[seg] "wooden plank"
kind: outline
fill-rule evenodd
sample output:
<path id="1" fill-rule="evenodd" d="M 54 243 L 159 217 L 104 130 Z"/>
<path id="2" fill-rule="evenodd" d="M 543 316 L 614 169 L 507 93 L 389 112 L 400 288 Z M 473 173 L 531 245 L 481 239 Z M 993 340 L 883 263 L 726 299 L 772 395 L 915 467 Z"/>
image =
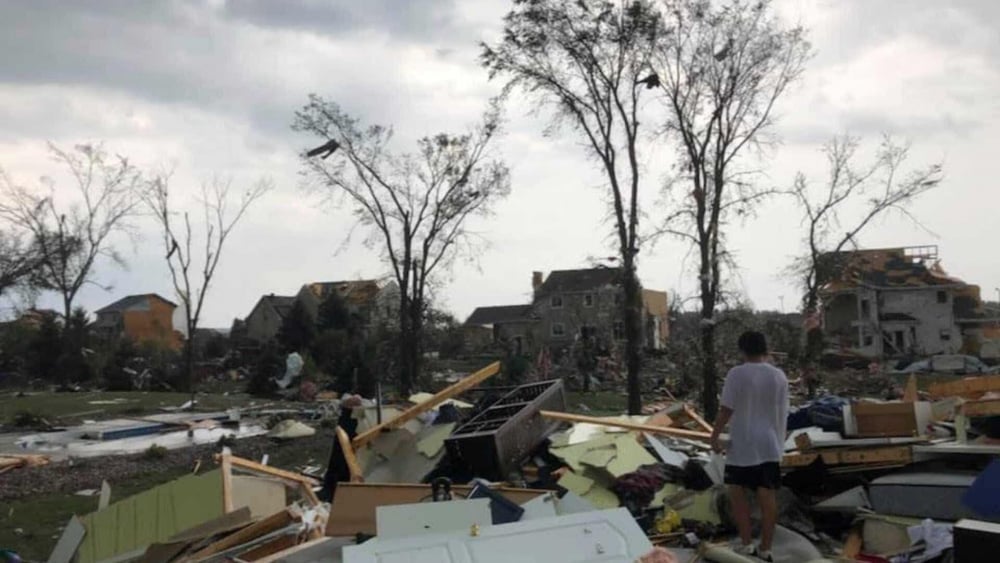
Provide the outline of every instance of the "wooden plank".
<path id="1" fill-rule="evenodd" d="M 902 401 L 912 403 L 917 402 L 919 398 L 917 387 L 917 383 L 916 374 L 911 374 L 909 378 L 903 394 Z"/>
<path id="2" fill-rule="evenodd" d="M 223 501 L 223 513 L 228 513 L 234 511 L 234 504 L 232 488 L 232 470 L 231 455 L 227 450 L 221 454 L 222 493 Z"/>
<path id="3" fill-rule="evenodd" d="M 781 465 L 785 467 L 804 467 L 814 462 L 817 458 L 821 457 L 826 465 L 871 464 L 902 463 L 909 463 L 912 459 L 912 452 L 910 446 L 893 446 L 876 448 L 854 449 L 848 448 L 823 450 L 811 453 L 792 452 L 784 456 Z"/>
<path id="4" fill-rule="evenodd" d="M 915 407 L 916 403 L 907 403 L 901 402 L 881 403 L 854 402 L 852 406 L 853 415 L 856 421 L 856 436 L 863 437 L 914 436 L 918 434 Z"/>
<path id="5" fill-rule="evenodd" d="M 230 455 L 229 460 L 231 466 L 251 471 L 265 474 L 279 478 L 315 486 L 321 484 L 318 480 L 304 475 L 275 468 L 242 458 Z M 222 457 L 220 454 L 215 454 L 216 461 L 221 461 Z"/>
<path id="6" fill-rule="evenodd" d="M 685 403 L 683 407 L 684 412 L 699 426 L 705 431 L 710 433 L 714 432 L 714 427 L 696 412 L 693 407 Z"/>
<path id="7" fill-rule="evenodd" d="M 294 515 L 286 509 L 279 512 L 218 540 L 195 553 L 183 559 L 183 561 L 198 561 L 213 555 L 243 544 L 267 534 L 282 529 L 299 520 L 298 516 Z"/>
<path id="8" fill-rule="evenodd" d="M 363 482 L 364 480 L 359 462 L 350 439 L 346 431 L 338 425 L 336 429 L 337 438 L 346 461 L 347 466 L 349 470 L 350 478 L 350 482 Z"/>
<path id="9" fill-rule="evenodd" d="M 980 376 L 968 378 L 956 381 L 934 384 L 929 387 L 930 396 L 935 399 L 953 396 L 957 396 L 978 398 L 981 394 L 992 391 L 1000 391 L 1000 375 L 993 375 L 991 376 Z"/>
<path id="10" fill-rule="evenodd" d="M 1000 399 L 984 399 L 986 400 L 971 401 L 964 403 L 960 408 L 962 414 L 968 417 L 993 416 L 1000 415 Z"/>
<path id="11" fill-rule="evenodd" d="M 858 448 L 896 446 L 923 443 L 930 441 L 929 436 L 904 437 L 847 438 L 832 440 L 824 439 L 815 442 L 807 432 L 796 435 L 795 440 L 796 445 L 801 452 L 827 448 Z"/>
<path id="12" fill-rule="evenodd" d="M 842 557 L 851 561 L 855 561 L 857 557 L 861 552 L 863 545 L 863 537 L 860 527 L 854 527 L 850 532 L 846 540 L 841 553 Z"/>
<path id="13" fill-rule="evenodd" d="M 375 426 L 356 436 L 353 440 L 354 449 L 359 449 L 380 435 L 383 431 L 399 427 L 423 413 L 468 390 L 477 386 L 487 379 L 499 373 L 501 366 L 500 362 L 495 362 L 435 394 L 431 398 L 404 411 L 398 416 L 379 425 Z"/>
<path id="14" fill-rule="evenodd" d="M 243 561 L 258 561 L 264 558 L 286 550 L 298 544 L 298 539 L 294 534 L 279 536 L 279 537 L 248 550 L 237 555 L 237 559 Z"/>
<path id="15" fill-rule="evenodd" d="M 575 423 L 590 423 L 598 425 L 615 427 L 675 437 L 686 438 L 704 441 L 709 441 L 711 437 L 710 433 L 677 428 L 669 428 L 609 419 L 560 412 L 540 410 L 541 416 L 554 420 Z"/>

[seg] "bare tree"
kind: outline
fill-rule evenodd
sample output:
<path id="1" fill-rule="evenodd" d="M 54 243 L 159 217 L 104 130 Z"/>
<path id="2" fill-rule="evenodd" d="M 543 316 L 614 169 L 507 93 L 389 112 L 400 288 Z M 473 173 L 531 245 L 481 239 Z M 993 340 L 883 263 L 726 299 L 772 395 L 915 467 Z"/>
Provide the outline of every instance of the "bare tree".
<path id="1" fill-rule="evenodd" d="M 0 232 L 0 296 L 10 290 L 30 283 L 30 279 L 40 266 L 39 253 L 36 245 L 24 243 L 23 238 L 11 230 L 7 232 Z"/>
<path id="2" fill-rule="evenodd" d="M 677 192 L 664 231 L 691 243 L 698 253 L 703 391 L 702 400 L 706 417 L 714 417 L 718 407 L 718 393 L 715 331 L 716 309 L 723 291 L 722 269 L 732 261 L 726 251 L 725 229 L 730 220 L 748 213 L 770 192 L 753 185 L 753 170 L 741 163 L 739 156 L 761 147 L 774 120 L 774 106 L 791 82 L 799 76 L 811 50 L 800 27 L 784 28 L 774 15 L 769 0 L 745 1 L 664 0 L 667 30 L 654 62 L 668 115 L 666 133 L 679 141 L 678 178 L 685 187 Z"/>
<path id="3" fill-rule="evenodd" d="M 459 251 L 467 249 L 474 237 L 467 227 L 469 217 L 488 213 L 495 202 L 508 194 L 510 189 L 509 170 L 501 160 L 493 158 L 490 148 L 499 130 L 499 108 L 495 103 L 487 110 L 481 123 L 468 133 L 459 135 L 442 134 L 418 139 L 416 153 L 396 153 L 391 150 L 392 129 L 376 125 L 365 127 L 334 103 L 312 94 L 307 105 L 297 112 L 293 128 L 325 139 L 325 144 L 306 154 L 304 160 L 307 173 L 332 195 L 346 200 L 361 227 L 368 229 L 366 244 L 381 251 L 399 288 L 400 373 L 399 377 L 400 391 L 408 394 L 420 373 L 422 334 L 428 308 L 427 296 L 436 274 L 449 266 Z M 343 157 L 328 161 L 327 157 L 340 148 Z"/>
<path id="4" fill-rule="evenodd" d="M 517 3 L 506 17 L 503 37 L 495 46 L 483 45 L 482 61 L 492 77 L 502 76 L 509 79 L 505 90 L 518 88 L 534 98 L 538 107 L 551 106 L 555 112 L 555 125 L 566 122 L 583 137 L 589 155 L 597 160 L 606 177 L 611 203 L 615 237 L 623 270 L 624 286 L 623 312 L 626 342 L 625 351 L 629 413 L 639 414 L 641 407 L 639 376 L 642 344 L 642 311 L 641 288 L 637 273 L 637 254 L 643 242 L 639 228 L 641 171 L 640 158 L 640 93 L 658 85 L 656 76 L 651 74 L 649 57 L 662 29 L 659 12 L 646 0 L 618 3 L 593 0 L 537 0 Z"/>
<path id="5" fill-rule="evenodd" d="M 94 265 L 99 257 L 108 258 L 121 266 L 125 262 L 110 242 L 115 233 L 131 233 L 130 221 L 137 213 L 143 187 L 141 174 L 125 157 L 108 155 L 101 145 L 77 145 L 72 153 L 49 145 L 56 161 L 67 167 L 75 183 L 75 200 L 57 202 L 55 182 L 43 178 L 48 193 L 40 193 L 14 183 L 8 175 L 0 172 L 0 217 L 30 235 L 38 260 L 31 281 L 40 288 L 58 292 L 62 297 L 64 318 L 69 319 L 73 309 L 73 302 L 83 286 L 94 281 Z"/>
<path id="6" fill-rule="evenodd" d="M 224 246 L 234 228 L 250 207 L 273 187 L 269 180 L 260 180 L 240 195 L 238 200 L 231 196 L 232 181 L 216 178 L 201 185 L 202 233 L 194 233 L 189 212 L 177 213 L 171 204 L 170 174 L 162 174 L 152 180 L 146 198 L 147 205 L 154 215 L 161 229 L 166 260 L 174 289 L 184 311 L 187 336 L 184 349 L 184 368 L 193 403 L 195 388 L 193 363 L 194 337 L 199 324 L 206 296 L 219 264 Z"/>
<path id="7" fill-rule="evenodd" d="M 813 189 L 803 173 L 797 174 L 791 193 L 803 214 L 805 254 L 792 263 L 791 272 L 799 277 L 804 291 L 802 306 L 807 318 L 818 315 L 821 288 L 841 266 L 837 258 L 844 249 L 856 247 L 857 236 L 878 217 L 888 212 L 897 211 L 912 219 L 908 207 L 916 198 L 937 186 L 942 178 L 942 165 L 937 163 L 905 173 L 902 169 L 909 154 L 909 146 L 895 142 L 891 137 L 885 135 L 872 163 L 860 166 L 855 163 L 860 141 L 856 138 L 844 135 L 831 140 L 823 148 L 829 167 L 829 175 L 822 189 Z M 811 323 L 806 332 L 806 350 L 803 365 L 810 372 L 822 351 L 823 335 L 820 323 Z M 814 393 L 816 378 L 808 377 L 809 393 Z"/>

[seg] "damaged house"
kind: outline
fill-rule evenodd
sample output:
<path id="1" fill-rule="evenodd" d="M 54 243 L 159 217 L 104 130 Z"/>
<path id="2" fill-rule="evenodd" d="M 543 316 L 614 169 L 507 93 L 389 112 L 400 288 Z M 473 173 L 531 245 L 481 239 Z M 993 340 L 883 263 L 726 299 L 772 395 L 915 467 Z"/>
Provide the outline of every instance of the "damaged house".
<path id="1" fill-rule="evenodd" d="M 823 306 L 823 326 L 829 344 L 839 351 L 872 358 L 925 356 L 962 353 L 978 355 L 994 346 L 993 339 L 1000 336 L 996 329 L 997 318 L 984 309 L 979 287 L 947 274 L 940 265 L 937 246 L 859 250 L 826 254 L 819 273 Z"/>
<path id="2" fill-rule="evenodd" d="M 610 348 L 624 339 L 624 326 L 621 309 L 624 292 L 621 268 L 599 268 L 551 271 L 547 277 L 537 271 L 532 274 L 532 304 L 477 308 L 465 323 L 466 332 L 491 343 L 509 346 L 514 352 L 526 353 L 545 347 L 554 350 L 565 349 L 580 339 L 591 338 L 602 348 Z M 642 289 L 644 316 L 644 347 L 651 349 L 660 349 L 665 345 L 669 332 L 667 292 Z"/>

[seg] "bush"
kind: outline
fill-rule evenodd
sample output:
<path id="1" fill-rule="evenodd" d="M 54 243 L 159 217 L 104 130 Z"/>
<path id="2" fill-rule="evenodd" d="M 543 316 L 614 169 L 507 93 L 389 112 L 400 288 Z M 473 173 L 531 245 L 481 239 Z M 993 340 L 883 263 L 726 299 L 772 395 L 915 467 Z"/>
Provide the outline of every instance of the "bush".
<path id="1" fill-rule="evenodd" d="M 168 450 L 164 447 L 154 443 L 146 449 L 143 455 L 143 459 L 150 460 L 161 460 L 165 458 Z"/>
<path id="2" fill-rule="evenodd" d="M 10 421 L 11 425 L 16 428 L 32 428 L 44 426 L 45 422 L 42 416 L 27 410 L 23 410 L 14 414 Z"/>

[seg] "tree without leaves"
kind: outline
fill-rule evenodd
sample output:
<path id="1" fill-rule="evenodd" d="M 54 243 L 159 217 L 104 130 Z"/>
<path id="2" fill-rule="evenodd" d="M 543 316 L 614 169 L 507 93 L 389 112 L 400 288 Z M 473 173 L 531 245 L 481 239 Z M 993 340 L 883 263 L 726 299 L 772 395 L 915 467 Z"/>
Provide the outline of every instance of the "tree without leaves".
<path id="1" fill-rule="evenodd" d="M 142 193 L 142 179 L 139 171 L 122 156 L 110 157 L 100 145 L 78 145 L 72 153 L 50 145 L 55 160 L 65 165 L 75 182 L 77 201 L 70 203 L 56 201 L 54 182 L 46 181 L 49 193 L 41 194 L 16 184 L 0 169 L 0 217 L 31 236 L 31 243 L 38 261 L 30 282 L 40 288 L 58 292 L 62 297 L 64 319 L 70 317 L 77 294 L 84 285 L 93 283 L 94 265 L 99 257 L 106 257 L 123 266 L 124 261 L 110 243 L 115 233 L 131 233 L 130 219 L 136 216 Z"/>
<path id="2" fill-rule="evenodd" d="M 639 231 L 640 155 L 640 92 L 656 85 L 651 75 L 648 57 L 662 27 L 658 13 L 647 0 L 634 1 L 621 4 L 590 0 L 521 0 L 506 17 L 503 37 L 496 46 L 483 45 L 482 61 L 492 77 L 501 76 L 509 79 L 506 90 L 518 88 L 535 98 L 538 108 L 550 104 L 555 110 L 556 124 L 565 121 L 584 137 L 589 154 L 598 160 L 608 182 L 617 244 L 624 275 L 623 317 L 625 326 L 627 380 L 629 413 L 639 414 L 641 407 L 639 372 L 641 367 L 642 315 L 641 288 L 637 273 L 637 254 L 643 241 Z"/>
<path id="3" fill-rule="evenodd" d="M 195 266 L 196 252 L 193 246 L 199 237 L 193 232 L 190 215 L 186 211 L 181 214 L 180 225 L 175 220 L 177 212 L 173 210 L 170 194 L 170 174 L 162 174 L 150 182 L 150 188 L 146 196 L 146 202 L 161 228 L 166 260 L 175 292 L 184 310 L 187 335 L 184 350 L 184 369 L 192 400 L 195 389 L 193 362 L 194 358 L 193 336 L 199 324 L 206 295 L 219 263 L 223 248 L 233 229 L 252 204 L 273 188 L 269 180 L 260 180 L 244 193 L 233 208 L 230 194 L 231 182 L 215 178 L 212 182 L 201 184 L 201 203 L 203 215 L 203 224 L 201 262 L 200 266 Z"/>
<path id="4" fill-rule="evenodd" d="M 503 162 L 491 157 L 490 147 L 499 130 L 499 107 L 492 103 L 480 124 L 469 133 L 458 135 L 441 134 L 418 139 L 416 153 L 396 153 L 391 150 L 392 129 L 376 125 L 363 127 L 358 120 L 344 113 L 338 105 L 312 94 L 307 105 L 297 112 L 293 128 L 327 140 L 327 151 L 339 150 L 340 158 L 320 159 L 304 155 L 305 172 L 333 196 L 346 199 L 360 226 L 368 229 L 366 244 L 381 250 L 400 289 L 399 329 L 400 333 L 400 391 L 406 395 L 416 380 L 420 369 L 422 332 L 425 320 L 429 287 L 437 273 L 449 266 L 459 250 L 471 243 L 472 235 L 466 227 L 469 217 L 488 213 L 493 203 L 510 192 L 509 170 Z"/>
<path id="5" fill-rule="evenodd" d="M 23 238 L 12 232 L 0 232 L 0 296 L 12 289 L 25 285 L 30 285 L 30 279 L 40 266 L 40 255 L 36 245 L 23 243 Z"/>
<path id="6" fill-rule="evenodd" d="M 664 231 L 692 244 L 698 253 L 698 271 L 701 319 L 701 344 L 704 412 L 707 417 L 714 417 L 718 408 L 715 327 L 716 308 L 722 295 L 722 268 L 731 261 L 725 246 L 725 227 L 730 219 L 748 214 L 770 192 L 754 188 L 751 171 L 741 166 L 739 158 L 750 150 L 761 147 L 774 120 L 773 107 L 792 81 L 800 75 L 810 50 L 801 27 L 785 28 L 773 17 L 769 0 L 753 1 L 729 0 L 719 3 L 702 0 L 665 0 L 666 32 L 658 50 L 655 65 L 667 112 L 666 134 L 679 140 L 678 174 L 680 182 L 691 186 L 673 202 L 676 210 L 667 216 Z"/>
<path id="7" fill-rule="evenodd" d="M 818 314 L 821 287 L 843 266 L 836 258 L 846 249 L 856 247 L 857 236 L 878 217 L 888 212 L 897 211 L 911 218 L 908 207 L 916 198 L 937 186 L 942 178 L 942 166 L 938 163 L 904 173 L 902 169 L 908 157 L 909 146 L 898 144 L 891 137 L 885 136 L 872 163 L 858 167 L 855 162 L 860 140 L 846 135 L 831 140 L 823 148 L 829 167 L 829 174 L 823 189 L 813 190 L 804 173 L 797 174 L 791 193 L 803 214 L 805 255 L 795 260 L 789 270 L 801 280 L 803 288 L 803 311 L 808 316 Z M 823 338 L 822 329 L 818 326 L 807 331 L 807 344 L 803 362 L 807 370 L 813 366 L 822 350 Z M 855 205 L 858 211 L 849 220 L 842 217 Z M 810 394 L 814 392 L 815 379 L 810 378 Z"/>

